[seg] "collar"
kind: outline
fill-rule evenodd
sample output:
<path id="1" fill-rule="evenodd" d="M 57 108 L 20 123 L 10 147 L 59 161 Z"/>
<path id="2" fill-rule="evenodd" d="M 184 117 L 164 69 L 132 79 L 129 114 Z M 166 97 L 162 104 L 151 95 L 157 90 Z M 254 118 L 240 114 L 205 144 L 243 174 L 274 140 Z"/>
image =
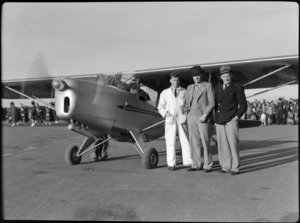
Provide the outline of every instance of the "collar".
<path id="1" fill-rule="evenodd" d="M 176 88 L 170 87 L 173 92 L 175 88 L 177 91 L 181 89 L 180 85 L 178 88 Z"/>

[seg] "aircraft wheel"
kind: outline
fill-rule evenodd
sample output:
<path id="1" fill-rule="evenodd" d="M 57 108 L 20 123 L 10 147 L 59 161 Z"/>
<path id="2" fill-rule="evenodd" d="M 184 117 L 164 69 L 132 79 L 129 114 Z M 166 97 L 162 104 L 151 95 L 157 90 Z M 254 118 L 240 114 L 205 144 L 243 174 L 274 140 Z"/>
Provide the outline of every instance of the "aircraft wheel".
<path id="1" fill-rule="evenodd" d="M 65 160 L 67 164 L 72 165 L 76 165 L 80 163 L 82 158 L 82 156 L 78 156 L 76 155 L 79 149 L 78 146 L 73 145 L 73 146 L 68 147 L 65 152 Z"/>
<path id="2" fill-rule="evenodd" d="M 151 147 L 152 148 L 147 149 L 144 154 L 142 158 L 142 163 L 144 168 L 149 169 L 156 168 L 158 163 L 158 159 L 159 159 L 158 153 L 155 148 Z"/>

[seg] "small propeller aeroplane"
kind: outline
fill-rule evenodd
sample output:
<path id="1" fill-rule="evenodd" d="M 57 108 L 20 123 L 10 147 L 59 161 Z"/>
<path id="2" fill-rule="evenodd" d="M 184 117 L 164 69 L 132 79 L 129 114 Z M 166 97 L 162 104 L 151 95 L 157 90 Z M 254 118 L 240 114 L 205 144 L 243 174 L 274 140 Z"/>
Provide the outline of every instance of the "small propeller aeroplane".
<path id="1" fill-rule="evenodd" d="M 156 148 L 147 148 L 147 142 L 154 140 L 164 135 L 164 120 L 160 115 L 156 107 L 162 91 L 170 86 L 169 75 L 172 71 L 180 71 L 181 86 L 186 87 L 194 82 L 189 72 L 192 66 L 199 65 L 207 72 L 208 80 L 214 85 L 221 84 L 218 75 L 220 66 L 229 64 L 234 73 L 235 81 L 240 82 L 245 89 L 264 88 L 273 88 L 271 90 L 290 84 L 298 84 L 298 54 L 290 56 L 284 56 L 254 59 L 203 64 L 197 64 L 181 66 L 123 72 L 112 74 L 93 74 L 69 76 L 8 80 L 2 81 L 2 99 L 16 99 L 29 98 L 54 109 L 58 118 L 68 123 L 68 129 L 84 136 L 85 139 L 80 147 L 73 145 L 66 149 L 65 156 L 66 162 L 71 165 L 75 165 L 81 162 L 82 155 L 90 151 L 95 151 L 94 160 L 106 160 L 108 156 L 108 140 L 113 139 L 120 142 L 130 142 L 141 156 L 143 167 L 149 169 L 157 167 L 159 157 Z M 260 125 L 260 121 L 239 120 L 240 128 L 252 127 Z M 145 86 L 157 93 L 156 100 L 149 100 L 149 96 L 142 90 Z M 55 94 L 55 107 L 44 102 L 42 98 L 50 98 Z M 130 93 L 130 86 L 134 86 L 135 94 Z"/>

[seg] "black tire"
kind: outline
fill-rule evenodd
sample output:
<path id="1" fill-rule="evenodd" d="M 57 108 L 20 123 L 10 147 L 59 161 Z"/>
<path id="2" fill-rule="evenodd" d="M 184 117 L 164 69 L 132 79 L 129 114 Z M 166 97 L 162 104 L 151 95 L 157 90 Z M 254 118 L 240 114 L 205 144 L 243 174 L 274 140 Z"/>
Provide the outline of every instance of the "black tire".
<path id="1" fill-rule="evenodd" d="M 67 164 L 72 165 L 76 165 L 80 163 L 82 158 L 82 156 L 78 156 L 76 155 L 79 149 L 78 146 L 73 145 L 73 146 L 68 147 L 65 152 L 65 160 Z"/>
<path id="2" fill-rule="evenodd" d="M 158 163 L 159 158 L 158 153 L 155 148 L 151 147 L 152 148 L 147 149 L 144 154 L 142 158 L 142 164 L 144 168 L 149 169 L 156 168 Z"/>

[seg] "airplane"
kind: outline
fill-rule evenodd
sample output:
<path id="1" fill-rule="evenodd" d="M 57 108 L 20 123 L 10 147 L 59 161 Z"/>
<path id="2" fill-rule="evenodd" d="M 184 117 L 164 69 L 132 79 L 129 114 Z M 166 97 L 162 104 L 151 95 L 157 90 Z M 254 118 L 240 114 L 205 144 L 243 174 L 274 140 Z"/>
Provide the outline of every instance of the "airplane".
<path id="1" fill-rule="evenodd" d="M 157 109 L 160 93 L 170 86 L 169 75 L 172 71 L 180 72 L 181 86 L 185 88 L 193 82 L 190 72 L 190 68 L 196 65 L 200 65 L 206 73 L 209 81 L 215 86 L 221 82 L 218 76 L 220 66 L 229 65 L 235 74 L 234 79 L 242 84 L 245 89 L 268 88 L 276 89 L 287 85 L 298 84 L 298 55 L 283 56 L 220 62 L 216 63 L 198 64 L 123 72 L 100 74 L 90 74 L 67 76 L 19 79 L 2 81 L 2 99 L 13 99 L 28 98 L 42 103 L 55 111 L 58 118 L 68 123 L 68 130 L 75 132 L 85 137 L 81 146 L 73 145 L 67 148 L 65 152 L 65 160 L 67 164 L 72 165 L 80 164 L 83 155 L 90 151 L 94 152 L 93 161 L 108 159 L 108 141 L 112 139 L 121 142 L 131 142 L 142 158 L 142 166 L 147 169 L 157 168 L 159 158 L 157 150 L 153 147 L 148 148 L 147 143 L 164 135 L 164 120 L 159 114 Z M 260 121 L 242 120 L 239 121 L 239 128 L 255 127 L 261 125 Z M 142 95 L 145 86 L 157 93 L 156 100 L 152 101 Z M 52 98 L 54 94 L 55 100 L 55 107 L 44 102 L 42 98 Z M 134 85 L 136 94 L 131 94 L 129 85 Z"/>

